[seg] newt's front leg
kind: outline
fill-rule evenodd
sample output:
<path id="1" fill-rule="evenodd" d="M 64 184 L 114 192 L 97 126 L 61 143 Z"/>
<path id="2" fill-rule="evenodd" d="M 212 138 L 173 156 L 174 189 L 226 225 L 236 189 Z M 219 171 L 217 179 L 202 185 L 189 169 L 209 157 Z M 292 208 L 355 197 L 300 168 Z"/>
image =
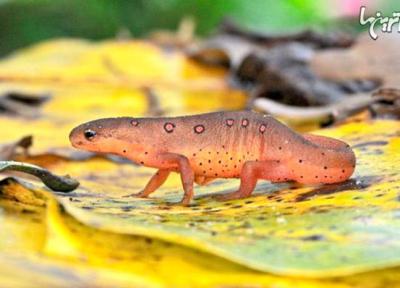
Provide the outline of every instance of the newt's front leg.
<path id="1" fill-rule="evenodd" d="M 122 197 L 138 197 L 145 198 L 153 192 L 157 190 L 167 179 L 171 171 L 167 170 L 159 169 L 156 174 L 154 174 L 147 184 L 143 190 L 137 193 L 126 195 Z"/>
<path id="2" fill-rule="evenodd" d="M 179 204 L 185 205 L 189 205 L 193 195 L 194 173 L 191 167 L 188 158 L 180 154 L 168 153 L 159 154 L 160 160 L 164 161 L 171 165 L 178 166 L 178 171 L 180 172 L 181 178 L 182 183 L 184 191 L 184 195 Z"/>

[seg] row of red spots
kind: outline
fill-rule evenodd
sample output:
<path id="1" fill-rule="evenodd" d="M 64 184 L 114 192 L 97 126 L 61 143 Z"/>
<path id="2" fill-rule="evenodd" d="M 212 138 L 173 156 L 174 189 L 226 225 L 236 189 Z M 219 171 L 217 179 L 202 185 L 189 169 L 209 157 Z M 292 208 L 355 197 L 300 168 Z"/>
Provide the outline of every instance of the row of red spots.
<path id="1" fill-rule="evenodd" d="M 232 127 L 234 124 L 235 119 L 228 118 L 230 119 L 226 119 L 226 124 L 228 127 Z M 247 127 L 249 124 L 249 120 L 247 118 L 243 118 L 245 119 L 242 119 L 241 124 L 242 127 Z M 259 127 L 259 132 L 263 134 L 266 130 L 267 127 L 266 124 L 261 124 Z"/>
<path id="2" fill-rule="evenodd" d="M 166 122 L 164 125 L 164 130 L 168 133 L 172 133 L 176 126 L 175 124 L 170 122 Z M 194 131 L 196 134 L 200 134 L 204 132 L 205 130 L 205 126 L 200 124 L 193 127 Z M 242 118 L 241 126 L 246 128 L 249 124 L 249 120 L 245 118 L 243 120 Z M 232 127 L 234 123 L 234 119 L 227 119 L 225 124 L 229 127 Z M 259 133 L 264 133 L 266 130 L 266 126 L 265 124 L 261 124 L 259 128 Z M 131 120 L 131 125 L 135 127 L 139 125 L 139 122 L 136 120 Z"/>
<path id="3" fill-rule="evenodd" d="M 170 122 L 166 122 L 164 125 L 164 130 L 168 133 L 172 133 L 176 126 L 175 124 Z M 193 129 L 196 134 L 200 134 L 204 132 L 205 130 L 205 129 L 204 125 L 199 124 L 199 125 L 194 126 Z"/>

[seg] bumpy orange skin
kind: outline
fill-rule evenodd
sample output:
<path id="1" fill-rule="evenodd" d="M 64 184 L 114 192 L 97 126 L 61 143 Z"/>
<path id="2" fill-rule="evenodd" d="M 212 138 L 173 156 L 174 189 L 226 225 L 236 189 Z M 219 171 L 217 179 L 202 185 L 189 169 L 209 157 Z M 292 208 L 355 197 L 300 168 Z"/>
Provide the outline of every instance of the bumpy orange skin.
<path id="1" fill-rule="evenodd" d="M 248 111 L 222 112 L 171 118 L 132 118 L 128 117 L 101 119 L 83 124 L 73 129 L 70 135 L 71 144 L 77 148 L 100 153 L 111 153 L 123 156 L 139 164 L 159 169 L 142 192 L 135 195 L 145 197 L 157 189 L 167 178 L 171 171 L 180 172 L 185 193 L 182 203 L 188 204 L 193 195 L 193 182 L 205 184 L 216 178 L 241 178 L 241 184 L 238 191 L 224 195 L 221 199 L 235 199 L 249 196 L 254 189 L 258 178 L 275 182 L 292 181 L 307 184 L 343 182 L 351 176 L 355 167 L 355 156 L 349 145 L 336 139 L 313 135 L 300 135 L 270 116 Z"/>

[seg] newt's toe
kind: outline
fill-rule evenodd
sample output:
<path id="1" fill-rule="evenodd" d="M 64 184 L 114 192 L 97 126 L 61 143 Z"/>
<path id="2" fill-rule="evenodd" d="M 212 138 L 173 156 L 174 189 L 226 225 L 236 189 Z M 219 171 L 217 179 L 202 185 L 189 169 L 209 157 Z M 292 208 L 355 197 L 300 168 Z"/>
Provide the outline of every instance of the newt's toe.
<path id="1" fill-rule="evenodd" d="M 149 196 L 145 194 L 144 191 L 139 191 L 141 192 L 125 195 L 121 197 L 126 198 L 133 197 L 140 198 L 146 198 Z"/>

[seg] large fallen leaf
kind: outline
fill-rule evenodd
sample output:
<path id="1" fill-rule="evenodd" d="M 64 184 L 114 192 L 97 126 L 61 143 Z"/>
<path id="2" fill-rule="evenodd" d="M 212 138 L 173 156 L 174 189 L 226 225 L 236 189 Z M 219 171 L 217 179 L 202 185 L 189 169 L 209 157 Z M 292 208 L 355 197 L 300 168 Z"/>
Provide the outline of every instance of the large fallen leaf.
<path id="1" fill-rule="evenodd" d="M 148 200 L 120 197 L 141 188 L 150 176 L 150 169 L 135 167 L 129 164 L 114 164 L 104 160 L 90 160 L 81 163 L 80 179 L 83 188 L 67 197 L 59 195 L 59 199 L 67 210 L 83 223 L 109 231 L 141 235 L 163 239 L 212 253 L 259 270 L 288 275 L 297 275 L 318 277 L 349 274 L 397 265 L 400 263 L 400 247 L 398 187 L 400 183 L 399 165 L 400 125 L 393 121 L 378 121 L 373 123 L 359 123 L 349 124 L 336 129 L 325 130 L 323 134 L 343 139 L 352 144 L 357 155 L 358 165 L 354 178 L 343 184 L 318 187 L 291 187 L 287 184 L 273 185 L 265 183 L 258 186 L 256 195 L 252 198 L 222 203 L 211 200 L 208 194 L 225 192 L 235 189 L 239 183 L 234 180 L 221 180 L 204 187 L 196 187 L 197 199 L 194 206 L 186 208 L 169 205 L 165 202 L 178 201 L 182 194 L 178 178 L 172 179 L 167 186 Z"/>
<path id="2" fill-rule="evenodd" d="M 3 209 L 0 219 L 3 235 L 0 242 L 0 283 L 4 286 L 37 286 L 50 285 L 58 287 L 83 286 L 112 287 L 125 287 L 138 286 L 142 287 L 183 286 L 202 287 L 234 285 L 236 287 L 262 286 L 269 287 L 355 287 L 384 287 L 384 285 L 396 285 L 400 269 L 392 269 L 346 277 L 317 280 L 277 276 L 254 271 L 212 255 L 151 238 L 108 232 L 84 225 L 66 213 L 61 209 L 52 195 L 39 188 L 29 189 L 12 179 L 6 179 L 0 185 L 2 193 L 0 204 Z M 17 194 L 26 196 L 15 201 L 14 196 Z M 43 206 L 44 198 L 48 205 Z M 45 219 L 43 214 L 48 214 Z"/>

